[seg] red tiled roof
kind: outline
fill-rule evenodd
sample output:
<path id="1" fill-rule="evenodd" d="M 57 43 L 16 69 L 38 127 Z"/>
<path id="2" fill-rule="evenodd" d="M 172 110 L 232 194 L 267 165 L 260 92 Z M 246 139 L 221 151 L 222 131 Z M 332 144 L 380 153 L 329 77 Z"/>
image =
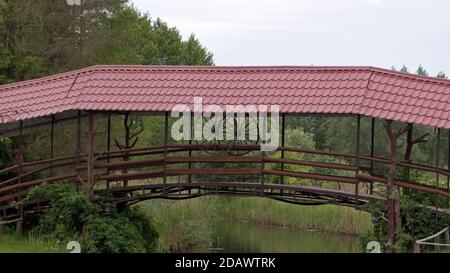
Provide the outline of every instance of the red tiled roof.
<path id="1" fill-rule="evenodd" d="M 175 104 L 183 103 L 192 106 L 194 96 L 202 96 L 204 104 L 215 104 L 223 106 L 230 104 L 278 104 L 283 113 L 308 113 L 357 114 L 450 129 L 450 81 L 408 74 L 372 67 L 316 67 L 312 66 L 298 67 L 212 67 L 186 66 L 95 66 L 75 71 L 34 80 L 0 86 L 0 124 L 46 116 L 70 110 L 82 110 L 159 111 L 170 111 Z"/>

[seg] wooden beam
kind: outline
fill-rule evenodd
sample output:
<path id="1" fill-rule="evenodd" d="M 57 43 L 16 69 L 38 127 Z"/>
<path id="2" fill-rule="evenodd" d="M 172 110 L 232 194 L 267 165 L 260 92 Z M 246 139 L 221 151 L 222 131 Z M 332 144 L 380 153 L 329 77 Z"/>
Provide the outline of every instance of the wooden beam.
<path id="1" fill-rule="evenodd" d="M 355 188 L 355 208 L 358 208 L 359 185 L 359 183 L 360 181 L 358 176 L 360 169 L 360 138 L 361 120 L 361 116 L 359 115 L 357 115 L 356 134 L 356 142 L 355 140 L 356 146 L 355 152 L 356 154 L 356 171 L 355 175 L 356 179 Z"/>
<path id="2" fill-rule="evenodd" d="M 448 156 L 447 167 L 450 171 L 450 128 L 448 131 Z M 450 191 L 450 175 L 447 175 L 447 191 Z M 447 208 L 450 207 L 450 198 L 447 198 Z"/>
<path id="3" fill-rule="evenodd" d="M 370 148 L 370 157 L 374 157 L 375 139 L 375 129 L 376 123 L 375 125 L 376 120 L 375 118 L 371 118 L 371 138 L 370 143 L 371 141 Z M 370 175 L 374 176 L 374 163 L 371 159 L 370 164 Z M 374 188 L 373 182 L 370 182 L 370 187 L 369 194 L 373 194 L 373 186 Z"/>
<path id="4" fill-rule="evenodd" d="M 166 172 L 167 170 L 167 166 L 168 144 L 168 138 L 169 116 L 169 112 L 165 112 L 164 117 L 164 170 L 163 183 L 166 184 L 167 182 Z"/>
<path id="5" fill-rule="evenodd" d="M 285 121 L 286 115 L 284 112 L 281 117 L 282 117 L 281 135 L 281 146 L 284 147 L 285 145 Z M 285 159 L 285 151 L 283 150 L 281 150 L 281 159 Z M 284 176 L 280 176 L 280 184 L 284 184 Z M 280 168 L 281 166 L 281 170 L 284 171 L 284 162 L 282 162 Z M 282 194 L 282 191 L 281 192 Z"/>
<path id="6" fill-rule="evenodd" d="M 54 156 L 54 133 L 55 119 L 54 115 L 52 115 L 51 122 L 50 140 L 50 158 L 53 158 Z M 50 176 L 53 176 L 53 162 L 50 162 Z"/>
<path id="7" fill-rule="evenodd" d="M 87 198 L 90 201 L 94 201 L 94 197 L 93 190 L 95 181 L 94 180 L 94 164 L 95 142 L 94 119 L 94 114 L 91 110 L 88 115 L 88 134 L 87 157 L 87 180 L 85 183 Z"/>
<path id="8" fill-rule="evenodd" d="M 439 168 L 440 164 L 440 140 L 441 132 L 440 128 L 437 128 L 437 133 L 436 154 L 435 167 L 438 168 Z M 440 204 L 439 203 L 439 197 L 437 194 L 435 197 L 435 202 L 436 212 L 438 212 Z M 440 174 L 438 173 L 436 173 L 436 187 L 440 188 L 439 187 L 440 181 Z M 435 216 L 435 220 L 437 225 L 438 219 L 438 213 L 436 213 Z"/>
<path id="9" fill-rule="evenodd" d="M 386 252 L 393 252 L 394 249 L 396 228 L 395 223 L 395 200 L 394 185 L 395 175 L 397 164 L 397 146 L 398 138 L 409 129 L 409 126 L 404 127 L 396 131 L 392 127 L 393 120 L 385 120 L 384 125 L 390 141 L 390 160 L 388 176 L 387 183 L 387 187 L 386 196 L 388 221 L 387 236 L 388 238 L 386 246 Z"/>
<path id="10" fill-rule="evenodd" d="M 18 173 L 18 181 L 20 185 L 22 182 L 22 176 L 23 170 L 22 166 L 24 162 L 23 147 L 23 123 L 24 122 L 20 121 L 19 126 L 19 130 L 18 153 L 16 153 L 16 163 L 18 167 L 17 169 Z M 23 233 L 23 205 L 19 204 L 17 209 L 18 209 L 19 220 L 16 223 L 16 233 L 20 235 L 24 234 Z"/>
<path id="11" fill-rule="evenodd" d="M 111 110 L 108 114 L 107 127 L 107 150 L 108 152 L 106 160 L 107 163 L 110 163 L 111 159 L 110 157 L 111 145 L 111 129 L 112 115 Z M 110 187 L 110 182 L 108 181 L 107 180 L 106 185 L 107 189 L 111 188 Z M 109 167 L 106 171 L 107 174 L 110 174 L 110 170 Z"/>
<path id="12" fill-rule="evenodd" d="M 189 145 L 192 145 L 193 135 L 194 137 L 193 130 L 193 114 L 191 111 L 190 122 L 190 134 Z M 188 178 L 188 183 L 192 183 L 192 177 L 189 173 Z M 193 150 L 189 149 L 188 154 L 189 157 L 192 157 L 192 151 Z M 188 164 L 188 168 L 191 169 L 192 167 L 192 162 L 189 162 Z M 189 194 L 191 194 L 191 189 L 189 189 Z"/>
<path id="13" fill-rule="evenodd" d="M 76 147 L 77 163 L 80 163 L 81 159 L 81 125 L 82 127 L 81 118 L 82 118 L 80 109 L 79 111 L 78 109 L 77 119 L 77 123 L 76 140 Z"/>

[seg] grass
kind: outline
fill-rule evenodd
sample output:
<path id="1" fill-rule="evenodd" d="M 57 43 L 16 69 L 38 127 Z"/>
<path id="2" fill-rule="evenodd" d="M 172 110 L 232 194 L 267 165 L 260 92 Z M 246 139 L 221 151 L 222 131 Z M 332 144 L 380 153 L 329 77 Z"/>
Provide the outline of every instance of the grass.
<path id="1" fill-rule="evenodd" d="M 371 216 L 367 213 L 348 208 L 335 206 L 300 206 L 262 198 L 235 197 L 231 198 L 223 197 L 204 197 L 195 199 L 180 201 L 154 200 L 141 203 L 154 218 L 160 233 L 158 252 L 177 252 L 197 250 L 201 251 L 209 247 L 211 243 L 212 227 L 219 219 L 235 222 L 247 222 L 260 225 L 273 225 L 305 230 L 313 230 L 341 234 L 358 235 L 366 233 L 372 230 Z"/>
<path id="2" fill-rule="evenodd" d="M 255 224 L 274 225 L 303 229 L 307 229 L 342 234 L 359 235 L 372 230 L 372 222 L 370 214 L 350 208 L 329 205 L 317 206 L 302 206 L 284 203 L 268 199 L 256 198 L 237 198 L 234 200 L 224 200 L 220 209 L 220 213 L 225 218 L 236 221 L 247 221 Z"/>
<path id="3" fill-rule="evenodd" d="M 50 253 L 63 252 L 62 248 L 56 246 L 54 243 L 45 241 L 30 235 L 26 236 L 21 236 L 9 233 L 4 235 L 0 240 L 0 253 Z"/>
<path id="4" fill-rule="evenodd" d="M 315 230 L 333 233 L 359 235 L 372 230 L 372 222 L 369 214 L 349 208 L 334 206 L 304 206 L 294 205 L 268 199 L 241 197 L 203 197 L 195 199 L 181 201 L 153 200 L 144 202 L 139 205 L 144 207 L 153 217 L 160 234 L 157 251 L 164 252 L 204 251 L 211 247 L 213 236 L 214 225 L 220 220 L 235 222 L 246 222 L 263 226 L 275 225 L 304 230 Z M 0 241 L 0 253 L 32 253 L 55 252 L 67 252 L 63 249 L 56 247 L 55 244 L 30 235 L 26 236 L 18 236 L 8 232 Z"/>

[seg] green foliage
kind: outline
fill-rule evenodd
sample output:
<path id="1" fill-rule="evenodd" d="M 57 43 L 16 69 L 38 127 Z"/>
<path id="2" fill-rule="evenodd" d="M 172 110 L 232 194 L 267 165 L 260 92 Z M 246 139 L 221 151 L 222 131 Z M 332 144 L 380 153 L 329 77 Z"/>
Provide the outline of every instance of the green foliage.
<path id="1" fill-rule="evenodd" d="M 32 190 L 27 197 L 27 199 L 48 199 L 50 202 L 50 206 L 47 211 L 43 214 L 36 225 L 32 227 L 31 233 L 40 237 L 54 240 L 58 243 L 63 244 L 73 240 L 77 240 L 81 242 L 83 252 L 110 252 L 114 253 L 127 252 L 149 252 L 153 250 L 158 235 L 149 217 L 137 207 L 129 208 L 119 211 L 114 207 L 110 215 L 104 215 L 102 208 L 99 205 L 88 203 L 83 192 L 77 192 L 75 188 L 72 184 L 56 184 L 52 185 L 44 184 Z"/>
<path id="2" fill-rule="evenodd" d="M 181 34 L 175 27 L 171 27 L 161 19 L 152 20 L 147 14 L 143 14 L 131 5 L 128 0 L 84 0 L 82 6 L 68 6 L 65 0 L 51 1 L 38 1 L 18 0 L 16 1 L 0 1 L 0 84 L 29 79 L 97 64 L 148 64 L 171 65 L 213 65 L 212 55 L 192 34 L 187 40 L 183 40 Z"/>
<path id="3" fill-rule="evenodd" d="M 408 69 L 404 64 L 401 69 L 400 70 L 400 71 L 405 73 L 409 73 L 409 70 Z"/>
<path id="4" fill-rule="evenodd" d="M 438 78 L 447 79 L 447 78 L 446 74 L 442 71 L 439 71 L 436 77 Z"/>
<path id="5" fill-rule="evenodd" d="M 12 141 L 8 138 L 0 138 L 0 169 L 4 169 L 4 168 L 13 164 L 15 160 L 14 159 L 14 145 Z M 12 177 L 12 174 L 2 174 L 4 175 L 0 175 L 0 181 L 2 181 L 7 180 L 7 179 Z"/>
<path id="6" fill-rule="evenodd" d="M 419 66 L 416 72 L 418 75 L 424 76 L 428 76 L 428 72 L 421 66 L 423 65 L 419 65 Z"/>
<path id="7" fill-rule="evenodd" d="M 423 195 L 419 195 L 410 192 L 406 195 L 402 195 L 400 199 L 400 208 L 402 220 L 402 227 L 401 232 L 397 232 L 395 250 L 398 252 L 405 252 L 412 251 L 414 239 L 415 240 L 421 239 L 432 235 L 443 229 L 445 227 L 450 223 L 450 215 L 446 214 L 437 214 L 429 207 L 418 206 L 418 204 L 424 204 L 425 201 Z M 387 241 L 387 220 L 384 215 L 385 211 L 385 203 L 381 202 L 372 202 L 367 204 L 362 208 L 366 211 L 372 214 L 374 225 L 373 231 L 364 234 L 360 237 L 362 246 L 364 246 L 370 241 L 377 241 L 384 245 Z"/>

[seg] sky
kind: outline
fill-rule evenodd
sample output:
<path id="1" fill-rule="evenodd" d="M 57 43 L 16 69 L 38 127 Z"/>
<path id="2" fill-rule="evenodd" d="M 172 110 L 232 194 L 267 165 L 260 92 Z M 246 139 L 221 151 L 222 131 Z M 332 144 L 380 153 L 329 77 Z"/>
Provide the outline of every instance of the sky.
<path id="1" fill-rule="evenodd" d="M 149 14 L 154 20 L 157 16 L 178 29 L 185 39 L 192 33 L 213 53 L 216 65 L 365 65 L 389 68 L 393 66 L 400 68 L 404 63 L 412 72 L 421 64 L 433 76 L 439 71 L 443 71 L 450 75 L 450 0 L 254 0 L 130 0 L 138 9 Z"/>

